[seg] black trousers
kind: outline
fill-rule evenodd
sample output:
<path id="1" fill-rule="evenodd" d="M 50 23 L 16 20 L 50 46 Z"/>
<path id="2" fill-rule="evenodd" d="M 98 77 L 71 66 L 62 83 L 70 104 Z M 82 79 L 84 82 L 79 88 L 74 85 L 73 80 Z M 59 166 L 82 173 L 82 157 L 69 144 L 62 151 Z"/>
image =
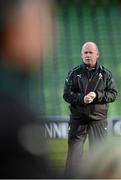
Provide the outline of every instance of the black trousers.
<path id="1" fill-rule="evenodd" d="M 76 120 L 72 120 L 69 124 L 68 142 L 68 151 L 67 158 L 66 162 L 65 175 L 69 176 L 73 176 L 76 172 L 78 169 L 78 167 L 81 167 L 81 161 L 83 153 L 83 147 L 87 137 L 88 136 L 89 143 L 89 147 L 90 149 L 94 147 L 96 144 L 96 143 L 105 139 L 107 135 L 107 120 L 97 121 L 92 120 L 86 124 L 80 124 L 80 122 Z"/>

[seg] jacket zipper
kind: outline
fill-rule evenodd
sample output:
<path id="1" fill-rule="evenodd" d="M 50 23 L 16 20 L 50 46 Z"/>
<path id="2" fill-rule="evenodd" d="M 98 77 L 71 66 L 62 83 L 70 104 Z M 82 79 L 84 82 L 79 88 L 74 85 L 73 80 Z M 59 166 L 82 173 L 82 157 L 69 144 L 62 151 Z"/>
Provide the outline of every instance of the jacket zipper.
<path id="1" fill-rule="evenodd" d="M 98 72 L 94 73 L 89 79 L 87 77 L 88 81 L 88 85 L 87 83 L 85 90 L 85 95 L 87 93 L 87 89 L 89 85 L 92 80 L 98 73 Z"/>

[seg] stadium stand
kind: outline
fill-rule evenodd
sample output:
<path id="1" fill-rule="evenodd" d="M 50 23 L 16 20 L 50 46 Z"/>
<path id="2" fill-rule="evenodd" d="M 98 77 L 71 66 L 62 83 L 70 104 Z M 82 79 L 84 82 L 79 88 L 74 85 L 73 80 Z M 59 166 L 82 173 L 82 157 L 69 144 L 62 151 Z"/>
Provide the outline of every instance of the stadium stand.
<path id="1" fill-rule="evenodd" d="M 120 73 L 121 69 L 120 66 L 121 50 L 120 52 L 121 46 L 121 35 L 120 8 L 117 1 L 93 1 L 62 1 L 58 2 L 56 14 L 55 35 L 55 45 L 52 57 L 45 63 L 43 67 L 44 85 L 44 90 L 46 111 L 47 115 L 67 115 L 68 113 L 67 105 L 65 103 L 62 98 L 64 80 L 66 76 L 68 71 L 74 66 L 80 63 L 80 47 L 84 41 L 93 41 L 97 43 L 101 52 L 101 56 L 100 60 L 103 65 L 104 63 L 106 67 L 111 69 L 115 78 L 117 83 L 118 89 L 120 89 Z M 112 104 L 109 113 L 110 116 L 115 116 L 120 115 L 120 93 L 119 98 L 116 103 Z"/>
<path id="2" fill-rule="evenodd" d="M 112 71 L 116 81 L 119 91 L 121 88 L 120 80 L 121 72 L 121 17 L 121 6 L 118 0 L 113 1 L 105 0 L 101 1 L 91 0 L 62 0 L 58 1 L 57 0 L 56 11 L 54 33 L 54 47 L 53 51 L 46 61 L 45 59 L 42 69 L 42 75 L 41 84 L 38 84 L 39 87 L 31 93 L 36 103 L 33 105 L 36 110 L 36 106 L 40 106 L 40 99 L 37 99 L 34 97 L 37 92 L 38 94 L 40 89 L 43 97 L 42 102 L 47 115 L 59 115 L 61 116 L 69 114 L 68 108 L 62 97 L 63 91 L 64 81 L 68 71 L 80 63 L 80 48 L 82 44 L 86 41 L 93 41 L 97 43 L 101 52 L 100 62 Z M 121 96 L 119 92 L 118 100 L 110 106 L 109 116 L 120 116 Z"/>

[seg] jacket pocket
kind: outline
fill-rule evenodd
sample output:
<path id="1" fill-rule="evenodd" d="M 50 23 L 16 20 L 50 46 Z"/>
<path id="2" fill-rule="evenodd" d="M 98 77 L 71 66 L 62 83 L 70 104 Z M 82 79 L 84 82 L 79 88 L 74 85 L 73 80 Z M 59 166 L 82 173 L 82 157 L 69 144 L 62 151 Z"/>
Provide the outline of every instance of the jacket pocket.
<path id="1" fill-rule="evenodd" d="M 103 110 L 107 111 L 107 104 L 96 104 L 95 106 L 95 110 L 100 111 L 98 110 L 103 111 Z"/>
<path id="2" fill-rule="evenodd" d="M 108 109 L 107 104 L 95 104 L 97 105 L 93 105 L 90 110 L 91 110 L 90 114 L 91 118 L 95 119 L 96 120 L 102 120 L 107 118 L 107 113 Z"/>

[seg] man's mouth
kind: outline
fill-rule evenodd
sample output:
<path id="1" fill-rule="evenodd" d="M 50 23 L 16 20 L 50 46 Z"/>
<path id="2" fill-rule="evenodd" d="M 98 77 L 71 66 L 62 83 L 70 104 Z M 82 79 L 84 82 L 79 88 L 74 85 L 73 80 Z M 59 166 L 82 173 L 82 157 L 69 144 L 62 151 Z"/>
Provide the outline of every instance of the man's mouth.
<path id="1" fill-rule="evenodd" d="M 88 58 L 85 60 L 89 61 L 92 59 Z"/>

